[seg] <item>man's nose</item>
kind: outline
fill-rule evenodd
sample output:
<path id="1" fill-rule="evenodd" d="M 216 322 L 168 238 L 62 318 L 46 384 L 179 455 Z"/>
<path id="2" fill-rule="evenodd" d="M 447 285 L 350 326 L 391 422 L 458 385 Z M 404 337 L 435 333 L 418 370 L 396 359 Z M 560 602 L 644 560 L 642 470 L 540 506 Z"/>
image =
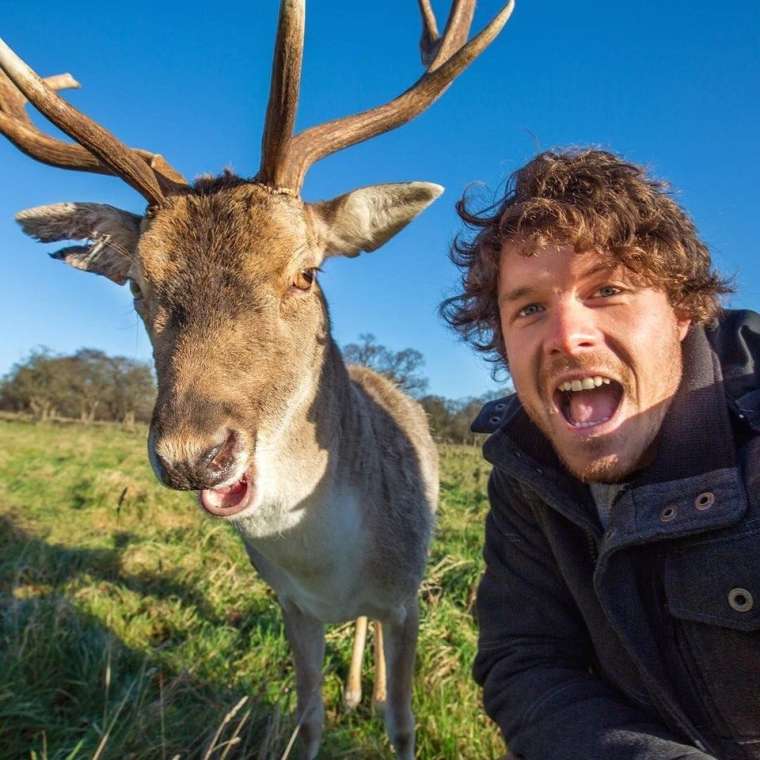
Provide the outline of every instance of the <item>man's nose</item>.
<path id="1" fill-rule="evenodd" d="M 594 311 L 577 298 L 568 298 L 560 301 L 552 309 L 549 316 L 549 331 L 545 346 L 547 353 L 551 355 L 574 355 L 596 347 L 599 342 L 599 331 Z"/>
<path id="2" fill-rule="evenodd" d="M 234 475 L 241 452 L 241 437 L 239 432 L 224 426 L 210 436 L 194 435 L 151 435 L 149 442 L 151 460 L 157 475 L 164 484 L 172 488 L 186 490 L 200 490 L 214 487 Z"/>

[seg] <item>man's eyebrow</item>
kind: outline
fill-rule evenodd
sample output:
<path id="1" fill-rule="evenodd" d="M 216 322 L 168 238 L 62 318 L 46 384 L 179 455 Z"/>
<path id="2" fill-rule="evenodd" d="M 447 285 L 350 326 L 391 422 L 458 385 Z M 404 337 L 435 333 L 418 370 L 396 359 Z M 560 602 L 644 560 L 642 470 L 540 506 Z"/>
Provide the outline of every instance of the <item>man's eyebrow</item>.
<path id="1" fill-rule="evenodd" d="M 538 289 L 530 285 L 515 288 L 504 293 L 499 296 L 498 301 L 500 303 L 512 302 L 533 297 L 538 293 Z M 617 268 L 617 262 L 604 260 L 591 265 L 577 277 L 582 280 L 593 277 L 601 273 L 611 273 Z"/>
<path id="2" fill-rule="evenodd" d="M 521 286 L 500 295 L 498 301 L 501 303 L 517 301 L 529 296 L 537 290 L 530 286 Z"/>
<path id="3" fill-rule="evenodd" d="M 579 279 L 583 279 L 591 277 L 601 273 L 611 273 L 616 269 L 618 265 L 615 261 L 604 260 L 590 266 L 589 268 L 585 270 L 579 275 Z"/>

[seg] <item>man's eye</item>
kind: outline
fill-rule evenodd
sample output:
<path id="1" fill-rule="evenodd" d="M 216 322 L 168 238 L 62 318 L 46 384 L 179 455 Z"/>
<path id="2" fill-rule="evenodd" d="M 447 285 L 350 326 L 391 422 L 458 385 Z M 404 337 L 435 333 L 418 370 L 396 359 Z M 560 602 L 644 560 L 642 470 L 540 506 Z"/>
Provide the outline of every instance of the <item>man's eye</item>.
<path id="1" fill-rule="evenodd" d="M 530 304 L 523 307 L 518 311 L 518 317 L 527 317 L 532 316 L 540 312 L 543 308 L 538 304 Z"/>
<path id="2" fill-rule="evenodd" d="M 608 298 L 619 294 L 622 292 L 621 289 L 615 286 L 608 285 L 602 287 L 597 290 L 595 295 L 599 296 L 597 297 Z"/>

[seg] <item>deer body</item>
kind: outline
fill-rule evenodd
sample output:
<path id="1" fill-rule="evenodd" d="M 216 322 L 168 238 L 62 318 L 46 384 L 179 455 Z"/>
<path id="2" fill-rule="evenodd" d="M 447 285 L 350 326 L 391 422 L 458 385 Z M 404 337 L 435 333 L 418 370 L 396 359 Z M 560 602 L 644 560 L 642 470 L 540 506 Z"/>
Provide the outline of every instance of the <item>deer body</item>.
<path id="1" fill-rule="evenodd" d="M 512 13 L 512 0 L 468 43 L 475 0 L 454 0 L 444 35 L 439 36 L 429 0 L 418 0 L 423 18 L 422 53 L 427 72 L 408 90 L 383 106 L 294 133 L 303 44 L 305 0 L 282 0 L 260 170 L 251 180 L 228 174 L 190 184 L 158 154 L 128 147 L 57 95 L 55 90 L 79 86 L 69 74 L 41 79 L 0 39 L 0 132 L 33 158 L 57 166 L 120 176 L 149 201 L 143 217 L 97 203 L 63 203 L 23 211 L 16 217 L 26 232 L 41 241 L 85 240 L 52 254 L 55 259 L 130 286 L 152 344 L 159 392 L 150 428 L 148 450 L 156 476 L 168 487 L 196 492 L 202 508 L 214 518 L 229 521 L 241 535 L 253 564 L 278 595 L 295 662 L 300 734 L 307 759 L 317 755 L 324 713 L 320 692 L 325 624 L 360 618 L 346 697 L 349 706 L 359 701 L 360 660 L 368 615 L 382 623 L 376 630 L 377 699 L 386 701 L 385 722 L 398 757 L 410 760 L 415 752 L 411 694 L 418 619 L 417 600 L 437 499 L 437 458 L 421 408 L 385 379 L 363 368 L 346 368 L 331 337 L 328 312 L 316 274 L 327 257 L 375 251 L 435 199 L 443 189 L 431 183 L 413 182 L 365 187 L 317 204 L 302 201 L 300 191 L 307 168 L 324 156 L 405 123 L 430 105 L 497 35 Z M 25 114 L 28 101 L 76 142 L 66 143 L 43 134 Z"/>
<path id="2" fill-rule="evenodd" d="M 422 575 L 437 499 L 437 454 L 421 409 L 380 376 L 360 368 L 345 369 L 333 341 L 326 346 L 324 375 L 331 379 L 318 387 L 316 398 L 303 400 L 314 409 L 336 411 L 310 420 L 308 414 L 296 415 L 300 422 L 285 429 L 276 444 L 262 448 L 256 459 L 255 470 L 270 474 L 256 483 L 261 487 L 249 514 L 233 519 L 255 568 L 275 591 L 284 613 L 287 634 L 296 658 L 300 716 L 306 757 L 315 756 L 322 728 L 323 710 L 320 692 L 325 623 L 341 623 L 364 615 L 382 623 L 386 652 L 396 660 L 388 675 L 388 697 L 385 715 L 389 736 L 401 757 L 413 757 L 413 719 L 410 702 L 417 620 L 417 591 Z"/>
<path id="3" fill-rule="evenodd" d="M 271 473 L 271 484 L 262 484 L 259 501 L 249 516 L 236 519 L 234 524 L 246 545 L 254 565 L 278 595 L 324 623 L 343 622 L 364 615 L 381 621 L 400 617 L 404 607 L 415 596 L 422 574 L 437 498 L 437 456 L 421 410 L 382 378 L 355 367 L 350 372 L 359 378 L 349 379 L 334 347 L 330 346 L 338 373 L 345 375 L 345 382 L 327 389 L 341 415 L 300 433 L 284 436 L 279 446 L 257 456 L 256 470 Z M 291 456 L 294 438 L 311 437 L 313 457 Z M 323 435 L 336 443 L 334 450 L 320 450 L 319 438 Z"/>

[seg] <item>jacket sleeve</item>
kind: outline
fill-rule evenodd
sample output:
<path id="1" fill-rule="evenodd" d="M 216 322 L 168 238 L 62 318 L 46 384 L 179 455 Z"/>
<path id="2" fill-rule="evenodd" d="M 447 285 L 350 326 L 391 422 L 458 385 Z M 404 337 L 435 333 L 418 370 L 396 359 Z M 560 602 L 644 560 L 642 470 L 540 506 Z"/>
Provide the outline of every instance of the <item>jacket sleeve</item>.
<path id="1" fill-rule="evenodd" d="M 509 488 L 507 479 L 495 469 L 488 484 L 491 509 L 486 522 L 485 569 L 477 594 L 479 645 L 473 671 L 476 681 L 483 687 L 485 710 L 499 726 L 513 758 L 528 760 L 683 760 L 707 760 L 712 757 L 694 747 L 680 743 L 664 725 L 658 724 L 589 671 L 592 658 L 590 639 L 579 612 L 557 568 L 546 539 L 517 490 Z"/>

